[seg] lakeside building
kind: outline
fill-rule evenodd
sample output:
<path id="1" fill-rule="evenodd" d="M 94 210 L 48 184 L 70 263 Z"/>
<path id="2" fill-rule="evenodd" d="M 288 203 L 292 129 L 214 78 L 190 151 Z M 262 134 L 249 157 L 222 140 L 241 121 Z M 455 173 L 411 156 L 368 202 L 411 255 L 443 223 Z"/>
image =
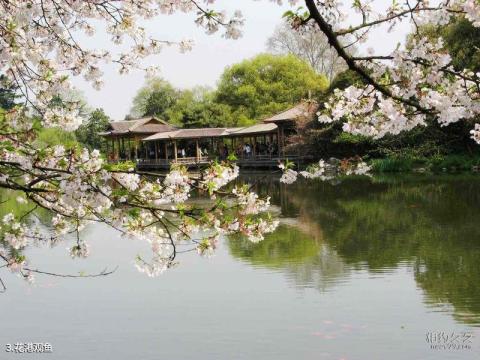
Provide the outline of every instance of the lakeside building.
<path id="1" fill-rule="evenodd" d="M 318 109 L 318 104 L 310 100 L 305 100 L 293 107 L 265 119 L 260 123 L 251 126 L 230 128 L 177 128 L 156 117 L 147 117 L 139 119 L 111 122 L 108 130 L 100 134 L 106 138 L 108 146 L 107 157 L 110 162 L 117 162 L 130 160 L 136 162 L 138 168 L 151 169 L 168 169 L 172 163 L 177 163 L 192 167 L 207 163 L 215 159 L 225 160 L 232 154 L 236 155 L 238 165 L 245 167 L 265 167 L 276 166 L 278 162 L 287 160 L 301 162 L 304 158 L 298 153 L 290 153 L 286 151 L 289 137 L 297 133 L 299 123 L 313 120 Z"/>

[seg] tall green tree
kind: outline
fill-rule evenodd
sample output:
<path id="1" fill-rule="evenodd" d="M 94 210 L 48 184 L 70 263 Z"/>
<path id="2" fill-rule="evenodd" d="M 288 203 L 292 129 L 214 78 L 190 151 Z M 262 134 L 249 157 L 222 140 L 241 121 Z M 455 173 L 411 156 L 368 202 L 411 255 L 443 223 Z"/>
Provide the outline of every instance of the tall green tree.
<path id="1" fill-rule="evenodd" d="M 294 55 L 281 55 L 261 54 L 251 59 L 246 60 L 227 68 L 221 77 L 216 94 L 216 102 L 231 106 L 236 118 L 245 118 L 251 120 L 259 120 L 264 117 L 283 110 L 309 96 L 317 97 L 328 88 L 328 79 L 323 75 L 317 74 L 311 66 Z"/>
<path id="2" fill-rule="evenodd" d="M 98 108 L 91 112 L 87 120 L 76 130 L 75 134 L 78 141 L 90 149 L 97 149 L 101 151 L 106 151 L 106 144 L 105 140 L 99 133 L 106 130 L 109 124 L 109 117 L 105 113 L 103 109 Z"/>
<path id="3" fill-rule="evenodd" d="M 156 77 L 147 81 L 146 85 L 139 90 L 133 101 L 133 105 L 131 111 L 132 118 L 144 116 L 156 116 L 160 118 L 165 119 L 167 116 L 166 112 L 178 101 L 179 93 L 170 83 L 163 79 Z"/>
<path id="4" fill-rule="evenodd" d="M 480 72 L 480 28 L 472 26 L 472 23 L 464 18 L 457 18 L 452 23 L 445 27 L 442 33 L 445 40 L 445 44 L 452 58 L 452 64 L 457 69 L 462 69 L 466 68 L 475 72 Z"/>
<path id="5" fill-rule="evenodd" d="M 236 125 L 239 120 L 234 118 L 231 109 L 228 105 L 217 103 L 215 100 L 215 94 L 211 89 L 203 87 L 197 87 L 190 90 L 182 91 L 175 105 L 167 111 L 167 117 L 172 124 L 176 124 L 184 128 L 205 127 L 227 127 Z"/>

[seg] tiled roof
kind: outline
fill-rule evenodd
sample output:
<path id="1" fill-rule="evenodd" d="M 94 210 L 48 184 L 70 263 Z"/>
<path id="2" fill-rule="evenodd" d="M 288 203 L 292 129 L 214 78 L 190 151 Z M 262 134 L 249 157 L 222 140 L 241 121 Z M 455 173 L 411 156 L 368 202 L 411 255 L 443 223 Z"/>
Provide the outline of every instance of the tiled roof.
<path id="1" fill-rule="evenodd" d="M 204 138 L 219 137 L 241 135 L 265 133 L 271 132 L 277 130 L 277 125 L 273 124 L 257 124 L 249 127 L 229 128 L 209 128 L 187 129 L 181 129 L 173 131 L 158 133 L 145 138 L 144 141 L 162 140 L 169 139 L 193 139 Z"/>
<path id="2" fill-rule="evenodd" d="M 265 123 L 261 124 L 257 124 L 252 126 L 230 130 L 228 131 L 229 135 L 243 135 L 259 133 L 266 133 L 271 132 L 277 129 L 278 128 L 276 124 L 272 123 Z"/>
<path id="3" fill-rule="evenodd" d="M 165 139 L 177 139 L 194 138 L 215 137 L 219 137 L 225 135 L 227 130 L 226 128 L 200 128 L 196 129 L 179 129 L 179 130 L 160 133 L 155 134 L 148 137 L 143 140 L 147 141 Z"/>
<path id="4" fill-rule="evenodd" d="M 284 121 L 289 121 L 303 119 L 312 120 L 318 110 L 319 105 L 316 101 L 310 100 L 306 100 L 289 109 L 263 120 L 266 123 Z"/>
<path id="5" fill-rule="evenodd" d="M 156 134 L 155 133 L 170 131 L 174 130 L 175 128 L 166 122 L 155 117 L 147 117 L 139 119 L 120 121 L 114 121 L 110 123 L 110 130 L 101 134 L 106 135 L 113 135 L 131 133 Z"/>

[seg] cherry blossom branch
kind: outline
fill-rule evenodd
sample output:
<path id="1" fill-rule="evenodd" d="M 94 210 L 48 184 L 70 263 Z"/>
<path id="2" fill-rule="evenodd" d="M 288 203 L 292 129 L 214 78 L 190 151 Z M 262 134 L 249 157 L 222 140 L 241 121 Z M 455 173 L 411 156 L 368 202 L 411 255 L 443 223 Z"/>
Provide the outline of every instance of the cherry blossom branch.
<path id="1" fill-rule="evenodd" d="M 427 114 L 432 112 L 428 109 L 423 107 L 416 101 L 395 95 L 385 86 L 381 85 L 366 72 L 362 67 L 358 66 L 354 58 L 348 54 L 340 43 L 336 34 L 331 25 L 327 23 L 318 10 L 314 0 L 305 0 L 307 8 L 310 12 L 310 16 L 315 20 L 320 29 L 326 36 L 330 44 L 336 51 L 339 56 L 344 59 L 350 69 L 359 74 L 364 81 L 372 86 L 381 93 L 388 97 L 405 104 L 413 107 L 422 112 Z"/>
<path id="2" fill-rule="evenodd" d="M 65 278 L 91 278 L 102 277 L 110 275 L 114 273 L 118 269 L 118 265 L 114 269 L 110 270 L 105 269 L 99 272 L 100 273 L 90 274 L 80 274 L 76 275 L 72 274 L 66 274 L 44 271 L 40 271 L 42 270 L 28 268 L 28 267 L 24 268 L 25 271 L 39 274 Z"/>
<path id="3" fill-rule="evenodd" d="M 370 28 L 374 26 L 379 25 L 386 23 L 392 22 L 392 21 L 406 16 L 410 16 L 414 13 L 426 12 L 431 11 L 437 11 L 443 9 L 440 7 L 421 7 L 422 1 L 417 1 L 415 6 L 411 7 L 407 1 L 408 8 L 399 12 L 391 14 L 373 21 L 369 22 L 365 21 L 365 16 L 363 16 L 364 21 L 360 24 L 356 26 L 349 27 L 348 29 L 343 29 L 335 31 L 334 34 L 337 36 L 343 36 L 354 33 L 365 28 Z M 447 11 L 451 13 L 460 14 L 465 12 L 458 10 L 448 9 Z"/>

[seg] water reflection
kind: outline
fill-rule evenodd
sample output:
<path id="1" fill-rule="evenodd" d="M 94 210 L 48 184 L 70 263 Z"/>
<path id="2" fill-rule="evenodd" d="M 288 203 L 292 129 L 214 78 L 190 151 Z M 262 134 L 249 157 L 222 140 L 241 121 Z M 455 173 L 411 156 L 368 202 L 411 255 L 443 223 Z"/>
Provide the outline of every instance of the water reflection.
<path id="1" fill-rule="evenodd" d="M 64 273 L 95 273 L 105 268 L 120 267 L 112 276 L 93 279 L 69 279 L 38 276 L 35 284 L 29 285 L 6 270 L 1 273 L 8 289 L 0 298 L 1 309 L 0 344 L 29 341 L 52 342 L 55 350 L 48 359 L 146 359 L 248 360 L 333 359 L 473 359 L 480 350 L 480 326 L 480 308 L 478 259 L 480 254 L 478 220 L 479 180 L 474 177 L 418 177 L 351 179 L 335 185 L 318 182 L 299 183 L 289 187 L 281 186 L 276 179 L 263 180 L 257 187 L 258 192 L 270 195 L 283 222 L 278 231 L 257 244 L 233 237 L 218 247 L 214 258 L 202 258 L 191 252 L 178 257 L 181 264 L 155 279 L 142 275 L 133 267 L 133 256 L 149 252 L 147 242 L 123 238 L 111 228 L 97 224 L 87 227 L 84 235 L 93 248 L 89 259 L 69 259 L 66 241 L 53 248 L 41 246 L 30 249 L 27 255 L 39 269 Z M 473 333 L 472 350 L 435 352 L 425 340 L 425 334 L 432 330 Z M 4 193 L 3 199 L 12 199 L 2 210 L 26 211 L 15 203 L 16 194 Z M 0 358 L 13 359 L 19 354 L 11 354 Z"/>
<path id="2" fill-rule="evenodd" d="M 346 179 L 337 185 L 321 182 L 300 182 L 287 187 L 270 178 L 260 180 L 256 189 L 259 193 L 272 195 L 272 202 L 280 207 L 286 223 L 291 224 L 294 217 L 297 226 L 282 225 L 277 232 L 258 245 L 232 238 L 228 242 L 231 254 L 235 257 L 256 265 L 281 270 L 300 287 L 314 287 L 323 291 L 349 278 L 354 271 L 366 270 L 371 275 L 381 275 L 403 268 L 411 272 L 417 284 L 425 293 L 425 302 L 435 310 L 452 312 L 457 321 L 473 325 L 480 326 L 480 225 L 478 219 L 480 207 L 480 178 L 471 175 L 413 176 Z M 244 181 L 252 182 L 257 180 L 254 175 Z"/>
<path id="3" fill-rule="evenodd" d="M 317 233 L 306 231 L 305 227 L 294 227 L 290 225 L 281 225 L 274 235 L 267 236 L 265 240 L 256 245 L 245 239 L 232 238 L 228 239 L 228 245 L 231 253 L 234 257 L 246 260 L 256 266 L 261 266 L 285 272 L 288 279 L 294 285 L 300 287 L 315 287 L 323 291 L 341 281 L 345 280 L 348 270 L 342 258 L 337 255 L 335 250 L 325 244 L 320 238 L 316 238 Z"/>

